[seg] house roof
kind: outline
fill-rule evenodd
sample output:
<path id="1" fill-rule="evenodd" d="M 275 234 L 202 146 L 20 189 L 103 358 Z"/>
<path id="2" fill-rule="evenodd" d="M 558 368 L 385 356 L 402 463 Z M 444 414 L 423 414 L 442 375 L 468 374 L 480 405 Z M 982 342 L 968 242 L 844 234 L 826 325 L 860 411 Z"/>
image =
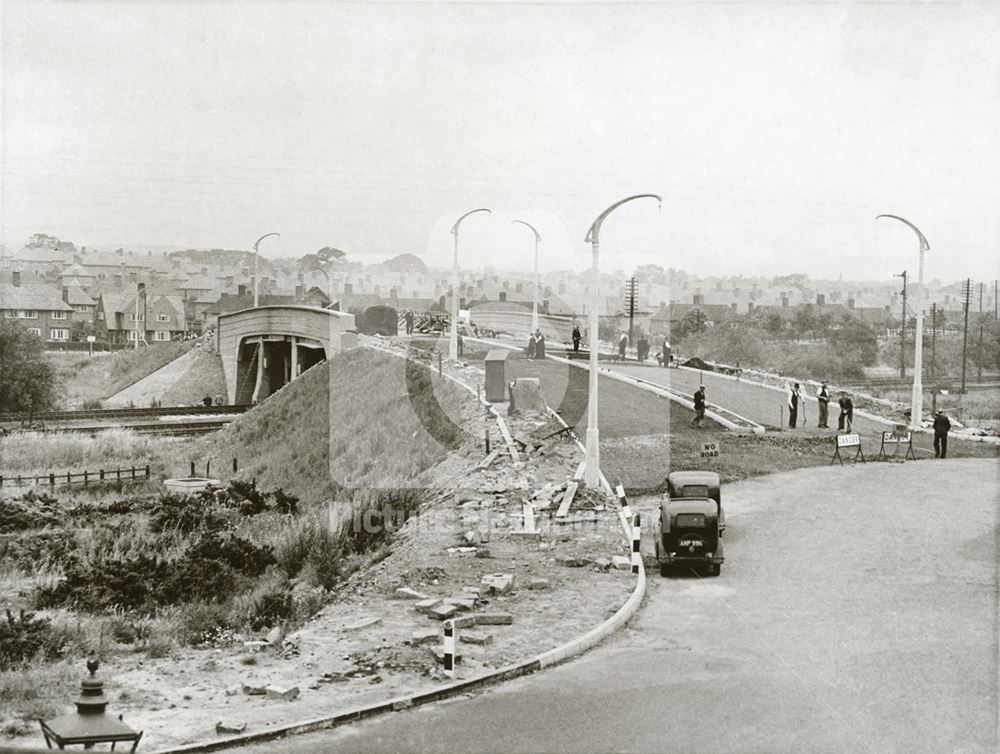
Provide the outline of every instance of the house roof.
<path id="1" fill-rule="evenodd" d="M 72 307 L 63 301 L 60 289 L 54 286 L 46 285 L 27 285 L 15 286 L 11 284 L 0 284 L 0 309 L 11 310 L 72 311 Z"/>
<path id="2" fill-rule="evenodd" d="M 85 305 L 92 306 L 97 304 L 96 300 L 92 297 L 78 284 L 66 285 L 65 288 L 67 295 L 67 303 L 72 306 L 79 305 Z"/>
<path id="3" fill-rule="evenodd" d="M 66 251 L 52 248 L 45 246 L 24 246 L 12 255 L 13 259 L 25 262 L 44 262 L 48 263 L 63 262 L 70 258 L 70 254 Z"/>
<path id="4" fill-rule="evenodd" d="M 173 311 L 173 320 L 169 323 L 171 330 L 186 330 L 184 301 L 180 296 L 151 293 L 147 293 L 147 310 L 155 308 L 162 308 L 165 302 Z M 119 313 L 126 314 L 134 311 L 137 294 L 133 292 L 128 294 L 101 294 L 101 300 L 106 317 L 105 322 L 109 330 L 115 329 L 113 315 Z M 132 329 L 128 327 L 124 329 Z"/>
<path id="5" fill-rule="evenodd" d="M 236 294 L 223 293 L 215 303 L 207 309 L 207 314 L 224 314 L 248 309 L 253 307 L 253 293 L 240 295 Z M 259 304 L 263 306 L 289 304 L 294 302 L 294 296 L 262 294 L 259 298 Z"/>

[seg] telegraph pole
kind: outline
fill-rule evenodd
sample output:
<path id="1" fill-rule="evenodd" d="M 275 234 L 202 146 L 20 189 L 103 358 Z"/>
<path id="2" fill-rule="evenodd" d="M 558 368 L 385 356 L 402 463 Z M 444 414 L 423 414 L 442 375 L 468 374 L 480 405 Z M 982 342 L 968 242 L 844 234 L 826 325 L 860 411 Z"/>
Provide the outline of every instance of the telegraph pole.
<path id="1" fill-rule="evenodd" d="M 902 310 L 900 334 L 900 378 L 905 378 L 905 343 L 906 321 L 907 282 L 907 270 L 905 270 L 898 276 L 903 278 L 902 301 Z"/>
<path id="2" fill-rule="evenodd" d="M 629 319 L 629 329 L 628 333 L 629 345 L 633 343 L 633 337 L 634 317 L 636 309 L 637 285 L 637 280 L 634 276 L 626 282 L 626 300 Z"/>
<path id="3" fill-rule="evenodd" d="M 979 315 L 978 319 L 979 327 L 979 333 L 977 357 L 977 380 L 982 381 L 983 343 L 983 295 L 984 283 L 979 283 Z"/>
<path id="4" fill-rule="evenodd" d="M 962 361 L 961 392 L 964 395 L 966 391 L 966 360 L 967 346 L 969 306 L 971 297 L 971 279 L 968 279 L 963 286 L 964 308 L 964 319 L 963 338 Z"/>

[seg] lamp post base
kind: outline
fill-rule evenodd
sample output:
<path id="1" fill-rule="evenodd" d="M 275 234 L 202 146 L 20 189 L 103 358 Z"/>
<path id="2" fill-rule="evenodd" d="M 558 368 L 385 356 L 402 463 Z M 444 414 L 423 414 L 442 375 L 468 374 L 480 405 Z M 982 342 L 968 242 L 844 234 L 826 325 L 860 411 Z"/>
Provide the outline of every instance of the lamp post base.
<path id="1" fill-rule="evenodd" d="M 599 428 L 588 428 L 586 434 L 585 469 L 584 480 L 588 487 L 596 489 L 600 486 L 600 471 Z"/>

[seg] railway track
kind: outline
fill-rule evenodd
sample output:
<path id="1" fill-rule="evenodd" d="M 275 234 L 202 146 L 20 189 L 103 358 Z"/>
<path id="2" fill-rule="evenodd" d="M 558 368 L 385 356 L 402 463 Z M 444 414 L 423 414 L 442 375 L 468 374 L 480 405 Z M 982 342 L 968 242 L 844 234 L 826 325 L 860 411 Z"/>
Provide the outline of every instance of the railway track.
<path id="1" fill-rule="evenodd" d="M 90 434 L 116 429 L 128 429 L 141 434 L 155 434 L 177 436 L 204 434 L 220 429 L 236 419 L 248 410 L 248 406 L 144 408 L 48 412 L 33 414 L 0 414 L 0 432 L 27 431 L 54 432 L 68 432 Z"/>

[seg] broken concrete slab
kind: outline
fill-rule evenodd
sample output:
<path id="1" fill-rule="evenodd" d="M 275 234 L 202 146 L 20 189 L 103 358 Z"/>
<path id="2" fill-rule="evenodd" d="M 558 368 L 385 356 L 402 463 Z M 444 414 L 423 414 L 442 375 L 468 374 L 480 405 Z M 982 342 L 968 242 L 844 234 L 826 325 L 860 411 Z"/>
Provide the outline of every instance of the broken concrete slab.
<path id="1" fill-rule="evenodd" d="M 614 555 L 612 558 L 612 565 L 617 570 L 631 570 L 631 560 L 629 557 L 620 555 Z"/>
<path id="2" fill-rule="evenodd" d="M 513 574 L 497 573 L 484 575 L 481 579 L 480 586 L 488 594 L 493 595 L 502 594 L 506 594 L 513 591 L 515 580 Z"/>
<path id="3" fill-rule="evenodd" d="M 394 594 L 394 599 L 419 600 L 425 600 L 429 599 L 428 595 L 422 593 L 407 587 L 397 588 Z"/>
<path id="4" fill-rule="evenodd" d="M 428 613 L 435 607 L 442 603 L 439 598 L 428 598 L 414 603 L 414 608 L 419 612 L 424 613 Z"/>
<path id="5" fill-rule="evenodd" d="M 428 615 L 438 620 L 444 620 L 452 617 L 459 611 L 459 607 L 453 604 L 442 603 L 432 608 L 428 611 Z"/>
<path id="6" fill-rule="evenodd" d="M 215 727 L 216 733 L 226 735 L 238 735 L 244 733 L 247 727 L 247 722 L 243 721 L 239 723 L 235 723 L 219 721 L 217 722 Z"/>
<path id="7" fill-rule="evenodd" d="M 600 556 L 602 557 L 595 558 L 593 562 L 593 568 L 596 570 L 607 571 L 612 565 L 612 560 L 606 557 Z"/>
<path id="8" fill-rule="evenodd" d="M 504 612 L 490 612 L 486 613 L 479 613 L 475 615 L 476 621 L 476 625 L 509 625 L 513 623 L 513 618 L 512 614 Z"/>
<path id="9" fill-rule="evenodd" d="M 547 591 L 551 589 L 551 584 L 549 580 L 544 578 L 531 578 L 528 584 L 528 590 Z"/>
<path id="10" fill-rule="evenodd" d="M 510 532 L 510 536 L 515 539 L 530 541 L 540 541 L 542 535 L 541 531 L 516 531 Z"/>
<path id="11" fill-rule="evenodd" d="M 494 638 L 492 634 L 483 632 L 467 631 L 459 634 L 459 641 L 470 644 L 481 646 L 492 645 Z"/>
<path id="12" fill-rule="evenodd" d="M 461 595 L 459 596 L 445 598 L 444 603 L 449 605 L 453 605 L 461 610 L 470 610 L 474 608 L 476 603 L 476 597 Z"/>
<path id="13" fill-rule="evenodd" d="M 273 685 L 265 687 L 266 698 L 287 701 L 294 701 L 299 695 L 300 691 L 297 686 L 287 687 Z"/>
<path id="14" fill-rule="evenodd" d="M 463 615 L 450 619 L 450 621 L 454 626 L 454 627 L 459 629 L 470 628 L 476 625 L 476 615 Z"/>

